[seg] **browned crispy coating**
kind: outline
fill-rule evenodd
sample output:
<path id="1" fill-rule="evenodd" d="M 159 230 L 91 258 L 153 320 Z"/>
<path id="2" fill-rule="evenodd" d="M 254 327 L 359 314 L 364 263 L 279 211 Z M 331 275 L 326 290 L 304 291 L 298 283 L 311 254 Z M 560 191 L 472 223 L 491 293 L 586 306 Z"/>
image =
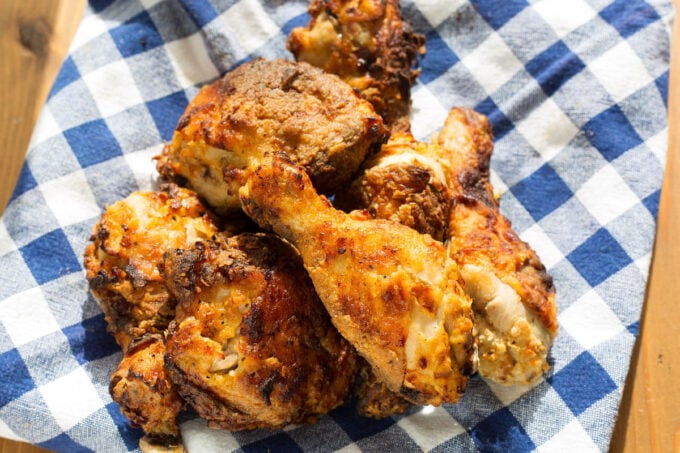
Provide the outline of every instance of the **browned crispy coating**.
<path id="1" fill-rule="evenodd" d="M 369 364 L 365 363 L 360 369 L 359 380 L 356 391 L 356 408 L 358 413 L 363 416 L 379 419 L 402 413 L 412 405 L 397 393 L 390 390 L 383 382 L 379 380 Z"/>
<path id="2" fill-rule="evenodd" d="M 470 302 L 460 286 L 458 271 L 454 261 L 450 260 L 443 244 L 395 222 L 372 219 L 358 212 L 347 214 L 333 208 L 326 198 L 318 195 L 305 172 L 280 155 L 256 169 L 240 192 L 244 211 L 262 226 L 269 228 L 295 245 L 320 297 L 339 331 L 371 365 L 378 380 L 410 401 L 421 404 L 438 404 L 457 401 L 465 388 L 472 368 L 473 341 Z"/>
<path id="3" fill-rule="evenodd" d="M 109 330 L 123 350 L 124 358 L 112 376 L 110 388 L 111 395 L 126 416 L 153 437 L 168 440 L 179 433 L 176 417 L 183 404 L 172 387 L 164 369 L 162 336 L 175 311 L 175 299 L 169 295 L 157 267 L 164 252 L 170 248 L 188 247 L 193 242 L 210 238 L 219 230 L 214 219 L 199 200 L 194 192 L 168 184 L 161 192 L 134 192 L 125 199 L 108 206 L 95 226 L 84 256 L 86 274 L 91 290 L 103 309 Z"/>
<path id="4" fill-rule="evenodd" d="M 170 184 L 161 192 L 134 192 L 125 199 L 108 206 L 95 227 L 84 254 L 84 264 L 90 288 L 104 311 L 109 330 L 125 352 L 131 341 L 148 333 L 158 334 L 163 332 L 174 315 L 174 300 L 170 298 L 157 268 L 163 254 L 168 249 L 185 247 L 198 240 L 210 239 L 218 230 L 215 220 L 193 192 Z"/>
<path id="5" fill-rule="evenodd" d="M 489 163 L 493 147 L 491 127 L 486 117 L 469 109 L 452 109 L 440 133 L 433 141 L 450 153 L 451 185 L 454 198 L 449 225 L 450 244 L 466 282 L 466 290 L 471 294 L 478 321 L 477 326 L 479 337 L 479 372 L 484 376 L 502 384 L 531 383 L 539 379 L 548 368 L 547 357 L 548 350 L 557 332 L 557 322 L 554 283 L 534 250 L 517 236 L 509 220 L 500 213 L 498 200 L 494 197 L 490 179 Z"/>
<path id="6" fill-rule="evenodd" d="M 424 234 L 429 234 L 438 241 L 443 241 L 448 223 L 451 198 L 446 177 L 446 172 L 440 161 L 441 151 L 434 145 L 417 141 L 410 133 L 401 132 L 392 135 L 387 143 L 381 147 L 380 152 L 368 158 L 362 167 L 361 171 L 347 191 L 341 191 L 336 196 L 336 205 L 347 211 L 355 209 L 366 209 L 374 218 L 389 219 L 410 227 Z"/>
<path id="7" fill-rule="evenodd" d="M 521 384 L 535 382 L 548 368 L 547 353 L 557 328 L 552 280 L 534 251 L 516 235 L 508 220 L 501 213 L 491 185 L 489 165 L 493 147 L 492 129 L 486 117 L 469 109 L 454 108 L 450 112 L 440 133 L 434 137 L 432 143 L 419 143 L 406 134 L 395 134 L 379 153 L 369 159 L 347 193 L 336 196 L 347 208 L 365 208 L 375 217 L 393 219 L 422 232 L 437 231 L 437 239 L 446 239 L 465 281 L 465 290 L 472 296 L 479 351 L 479 371 L 482 376 L 503 384 Z M 438 190 L 442 201 L 439 210 L 424 210 L 423 206 L 434 206 Z M 413 167 L 429 175 L 428 186 L 418 185 L 423 179 Z M 402 213 L 427 212 L 428 216 L 409 216 Z"/>
<path id="8" fill-rule="evenodd" d="M 180 393 L 212 427 L 233 430 L 261 428 L 279 428 L 291 423 L 310 421 L 342 404 L 350 394 L 358 369 L 359 360 L 354 350 L 333 327 L 294 249 L 273 234 L 249 233 L 214 242 L 198 243 L 191 249 L 171 251 L 166 254 L 163 269 L 169 287 L 179 300 L 176 320 L 171 324 L 167 338 L 166 366 Z"/>
<path id="9" fill-rule="evenodd" d="M 410 130 L 410 89 L 419 74 L 418 70 L 414 69 L 418 55 L 424 53 L 425 36 L 414 33 L 410 25 L 402 19 L 399 0 L 313 0 L 309 7 L 310 21 L 307 26 L 293 29 L 288 41 L 288 47 L 298 61 L 305 61 L 330 73 L 338 75 L 371 102 L 393 132 Z"/>
<path id="10" fill-rule="evenodd" d="M 348 181 L 364 159 L 369 150 L 383 142 L 388 136 L 382 120 L 369 103 L 357 96 L 349 86 L 338 78 L 308 64 L 279 60 L 258 59 L 243 64 L 215 82 L 202 88 L 186 109 L 177 126 L 173 139 L 158 158 L 157 167 L 163 177 L 185 183 L 200 194 L 212 206 L 223 213 L 239 209 L 238 190 L 248 176 L 251 167 L 256 166 L 266 153 L 283 151 L 306 168 L 319 190 L 327 192 Z"/>
<path id="11" fill-rule="evenodd" d="M 145 432 L 153 434 L 154 441 L 165 444 L 176 442 L 179 432 L 177 421 L 177 414 L 184 408 L 184 403 L 173 387 L 167 375 L 164 365 L 165 346 L 163 337 L 159 335 L 147 335 L 132 343 L 124 355 L 123 359 L 111 377 L 109 390 L 113 400 L 120 406 L 122 412 L 136 425 L 142 428 Z"/>

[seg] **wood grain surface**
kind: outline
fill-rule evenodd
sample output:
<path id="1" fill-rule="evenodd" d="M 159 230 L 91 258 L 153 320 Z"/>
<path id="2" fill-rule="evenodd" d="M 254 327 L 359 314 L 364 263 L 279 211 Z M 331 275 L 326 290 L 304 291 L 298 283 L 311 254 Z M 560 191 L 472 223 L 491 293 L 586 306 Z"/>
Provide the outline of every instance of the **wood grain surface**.
<path id="1" fill-rule="evenodd" d="M 611 451 L 628 453 L 647 452 L 655 453 L 680 452 L 680 324 L 680 276 L 680 189 L 680 21 L 675 21 L 674 40 L 678 45 L 673 47 L 669 100 L 669 147 L 666 173 L 660 200 L 658 229 L 639 338 L 633 355 L 620 412 L 612 440 Z M 0 213 L 2 212 L 16 182 L 35 121 L 78 24 L 86 0 L 0 0 Z M 0 438 L 0 453 L 35 453 L 46 451 L 36 447 Z M 674 0 L 677 10 L 680 0 Z"/>

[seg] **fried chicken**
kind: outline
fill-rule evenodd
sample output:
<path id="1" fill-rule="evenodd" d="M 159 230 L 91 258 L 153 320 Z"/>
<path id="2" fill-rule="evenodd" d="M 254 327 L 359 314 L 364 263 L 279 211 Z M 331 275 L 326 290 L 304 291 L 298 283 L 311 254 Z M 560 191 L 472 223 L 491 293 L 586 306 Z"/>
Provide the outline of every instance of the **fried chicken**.
<path id="1" fill-rule="evenodd" d="M 429 233 L 447 240 L 465 282 L 465 289 L 472 298 L 478 337 L 479 373 L 486 378 L 504 384 L 525 384 L 535 382 L 548 369 L 547 354 L 557 329 L 553 283 L 536 254 L 512 229 L 510 222 L 501 214 L 489 178 L 489 164 L 493 146 L 492 129 L 485 116 L 468 109 L 453 108 L 440 132 L 431 143 L 420 143 L 407 134 L 394 135 L 381 151 L 370 159 L 347 193 L 337 197 L 344 208 L 364 208 L 375 217 L 393 219 L 424 233 Z"/>
<path id="2" fill-rule="evenodd" d="M 466 291 L 472 296 L 478 335 L 479 359 L 479 373 L 486 378 L 505 385 L 535 383 L 549 368 L 547 353 L 557 332 L 555 292 L 552 280 L 534 250 L 519 238 L 508 219 L 500 213 L 498 200 L 494 197 L 491 183 L 489 165 L 493 147 L 491 126 L 485 116 L 468 109 L 452 109 L 434 142 L 448 152 L 451 169 L 451 186 L 454 198 L 448 229 L 449 242 L 464 279 Z"/>
<path id="3" fill-rule="evenodd" d="M 334 209 L 325 197 L 318 195 L 306 173 L 280 153 L 254 171 L 241 191 L 241 199 L 244 211 L 263 227 L 269 228 L 290 242 L 299 250 L 305 267 L 334 324 L 341 333 L 371 365 L 376 377 L 392 391 L 417 404 L 438 404 L 457 401 L 465 388 L 472 368 L 473 339 L 470 301 L 461 288 L 457 265 L 449 257 L 443 244 L 395 222 L 371 219 L 360 211 L 350 214 Z"/>
<path id="4" fill-rule="evenodd" d="M 169 184 L 160 192 L 134 192 L 125 199 L 108 206 L 95 226 L 84 256 L 84 264 L 90 288 L 102 307 L 109 330 L 123 350 L 124 358 L 112 376 L 110 389 L 113 400 L 117 402 L 126 416 L 152 436 L 168 439 L 179 434 L 176 416 L 184 405 L 170 384 L 164 369 L 162 335 L 174 316 L 175 300 L 168 293 L 157 267 L 164 252 L 168 249 L 186 247 L 198 240 L 210 239 L 218 230 L 215 220 L 199 200 L 194 192 Z"/>
<path id="5" fill-rule="evenodd" d="M 192 249 L 168 251 L 163 263 L 163 270 L 169 288 L 179 301 L 176 320 L 171 324 L 167 338 L 166 366 L 180 393 L 212 427 L 233 430 L 264 428 L 280 428 L 288 424 L 310 421 L 342 404 L 350 394 L 357 373 L 359 360 L 354 350 L 334 329 L 294 249 L 271 233 L 247 233 L 214 242 L 197 243 Z"/>
<path id="6" fill-rule="evenodd" d="M 372 104 L 392 131 L 407 131 L 411 128 L 409 119 L 411 100 L 410 89 L 419 74 L 418 70 L 414 69 L 418 55 L 424 53 L 425 36 L 414 33 L 410 25 L 402 19 L 399 0 L 313 0 L 309 7 L 310 21 L 306 27 L 295 28 L 291 33 L 288 42 L 288 47 L 298 61 L 305 61 L 330 73 L 337 74 Z"/>
<path id="7" fill-rule="evenodd" d="M 380 152 L 368 158 L 362 167 L 361 171 L 347 191 L 337 192 L 335 200 L 335 205 L 347 211 L 355 209 L 366 209 L 374 218 L 389 219 L 410 227 L 424 234 L 429 234 L 435 239 L 443 242 L 448 224 L 451 199 L 447 176 L 449 170 L 441 158 L 441 149 L 436 145 L 416 141 L 410 133 L 400 132 L 392 135 L 387 143 L 381 147 Z"/>
<path id="8" fill-rule="evenodd" d="M 357 96 L 349 86 L 338 78 L 308 64 L 279 60 L 258 59 L 243 64 L 212 84 L 202 88 L 181 117 L 172 140 L 158 157 L 157 168 L 164 178 L 187 184 L 221 214 L 240 209 L 237 190 L 266 153 L 284 151 L 306 169 L 320 190 L 328 192 L 347 182 L 373 147 L 378 147 L 388 136 L 380 117 L 369 103 Z"/>

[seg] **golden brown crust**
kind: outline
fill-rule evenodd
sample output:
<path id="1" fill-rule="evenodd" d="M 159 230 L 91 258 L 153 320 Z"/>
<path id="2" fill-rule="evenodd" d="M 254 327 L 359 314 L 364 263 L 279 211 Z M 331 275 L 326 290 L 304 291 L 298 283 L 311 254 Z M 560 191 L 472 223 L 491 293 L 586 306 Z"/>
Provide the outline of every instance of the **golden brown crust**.
<path id="1" fill-rule="evenodd" d="M 179 427 L 176 419 L 178 414 L 184 407 L 184 403 L 173 387 L 164 366 L 165 347 L 163 337 L 159 335 L 148 335 L 134 342 L 127 350 L 122 361 L 111 377 L 109 390 L 113 400 L 120 406 L 122 412 L 136 425 L 140 427 L 147 433 L 152 433 L 157 442 L 170 443 L 177 443 L 179 434 Z"/>
<path id="2" fill-rule="evenodd" d="M 215 82 L 202 88 L 189 105 L 179 121 L 172 141 L 158 158 L 157 167 L 162 177 L 187 183 L 219 211 L 224 213 L 239 209 L 238 190 L 251 170 L 267 153 L 285 152 L 295 161 L 304 166 L 319 189 L 324 192 L 331 191 L 347 181 L 360 165 L 369 150 L 383 142 L 388 136 L 382 120 L 370 104 L 357 96 L 349 86 L 336 77 L 308 64 L 279 60 L 259 59 L 243 64 Z"/>
<path id="3" fill-rule="evenodd" d="M 327 200 L 317 194 L 306 174 L 285 159 L 277 158 L 257 169 L 240 192 L 244 210 L 263 227 L 268 227 L 295 245 L 320 297 L 339 331 L 373 367 L 378 379 L 410 401 L 425 404 L 438 404 L 457 401 L 464 389 L 470 372 L 473 344 L 470 302 L 460 286 L 457 268 L 442 244 L 405 226 L 389 221 L 371 219 L 359 214 L 346 214 L 331 207 Z"/>
<path id="4" fill-rule="evenodd" d="M 384 383 L 379 380 L 368 364 L 365 364 L 360 371 L 360 377 L 356 392 L 357 396 L 356 409 L 360 415 L 377 419 L 399 414 L 403 412 L 412 405 L 398 394 L 390 390 Z"/>
<path id="5" fill-rule="evenodd" d="M 451 196 L 444 174 L 444 169 L 438 161 L 438 152 L 433 145 L 416 141 L 410 133 L 396 133 L 391 136 L 389 140 L 376 155 L 370 157 L 364 164 L 361 171 L 347 191 L 341 191 L 336 194 L 336 205 L 347 211 L 355 209 L 365 209 L 375 218 L 392 220 L 412 228 L 421 233 L 429 235 L 443 242 L 448 224 Z"/>
<path id="6" fill-rule="evenodd" d="M 166 254 L 163 271 L 171 289 L 179 301 L 176 320 L 170 326 L 167 342 L 167 364 L 170 374 L 180 393 L 211 426 L 233 430 L 262 428 L 279 428 L 287 424 L 310 421 L 343 403 L 349 395 L 358 369 L 358 360 L 353 349 L 334 329 L 307 276 L 297 255 L 292 248 L 271 234 L 244 234 L 216 242 L 198 243 L 194 249 L 173 251 Z"/>
<path id="7" fill-rule="evenodd" d="M 331 73 L 339 75 L 372 104 L 393 132 L 410 130 L 410 89 L 420 72 L 414 68 L 418 55 L 424 53 L 425 37 L 413 32 L 410 25 L 402 19 L 399 0 L 313 0 L 309 8 L 311 19 L 307 27 L 293 29 L 288 41 L 288 47 L 298 61 L 306 61 Z"/>
<path id="8" fill-rule="evenodd" d="M 485 116 L 468 109 L 452 109 L 442 130 L 435 140 L 442 147 L 452 151 L 452 173 L 457 176 L 451 179 L 454 199 L 449 226 L 449 236 L 459 264 L 481 264 L 496 271 L 499 277 L 516 291 L 527 308 L 538 317 L 553 338 L 557 331 L 557 321 L 553 281 L 533 249 L 518 237 L 509 220 L 500 213 L 498 201 L 494 196 L 490 180 L 489 164 L 493 146 L 493 136 L 490 124 Z M 467 139 L 472 143 L 460 143 Z M 461 133 L 461 127 L 466 128 L 465 132 Z"/>
<path id="9" fill-rule="evenodd" d="M 93 232 L 84 254 L 84 264 L 89 285 L 104 311 L 109 330 L 124 351 L 134 339 L 149 333 L 161 334 L 174 316 L 174 300 L 170 298 L 157 268 L 163 254 L 167 249 L 185 247 L 197 240 L 210 239 L 217 231 L 216 219 L 207 211 L 194 192 L 171 185 L 164 186 L 164 192 L 135 192 L 126 198 L 107 207 L 100 220 L 93 228 Z"/>

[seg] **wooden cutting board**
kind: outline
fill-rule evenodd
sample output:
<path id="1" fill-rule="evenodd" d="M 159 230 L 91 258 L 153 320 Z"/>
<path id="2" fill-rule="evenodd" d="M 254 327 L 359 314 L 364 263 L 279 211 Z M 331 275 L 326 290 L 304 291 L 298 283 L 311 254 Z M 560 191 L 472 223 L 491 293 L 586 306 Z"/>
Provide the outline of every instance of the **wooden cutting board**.
<path id="1" fill-rule="evenodd" d="M 680 320 L 680 240 L 680 197 L 680 21 L 675 21 L 674 40 L 677 44 L 673 49 L 669 101 L 669 144 L 667 168 L 661 195 L 658 228 L 651 273 L 641 324 L 641 333 L 635 348 L 621 408 L 612 441 L 612 452 L 680 452 Z M 0 0 L 0 151 L 0 214 L 4 208 L 14 187 L 35 122 L 82 15 L 86 0 Z M 36 447 L 0 438 L 0 453 L 33 453 L 46 451 Z M 680 4 L 680 0 L 675 0 L 676 10 Z"/>

